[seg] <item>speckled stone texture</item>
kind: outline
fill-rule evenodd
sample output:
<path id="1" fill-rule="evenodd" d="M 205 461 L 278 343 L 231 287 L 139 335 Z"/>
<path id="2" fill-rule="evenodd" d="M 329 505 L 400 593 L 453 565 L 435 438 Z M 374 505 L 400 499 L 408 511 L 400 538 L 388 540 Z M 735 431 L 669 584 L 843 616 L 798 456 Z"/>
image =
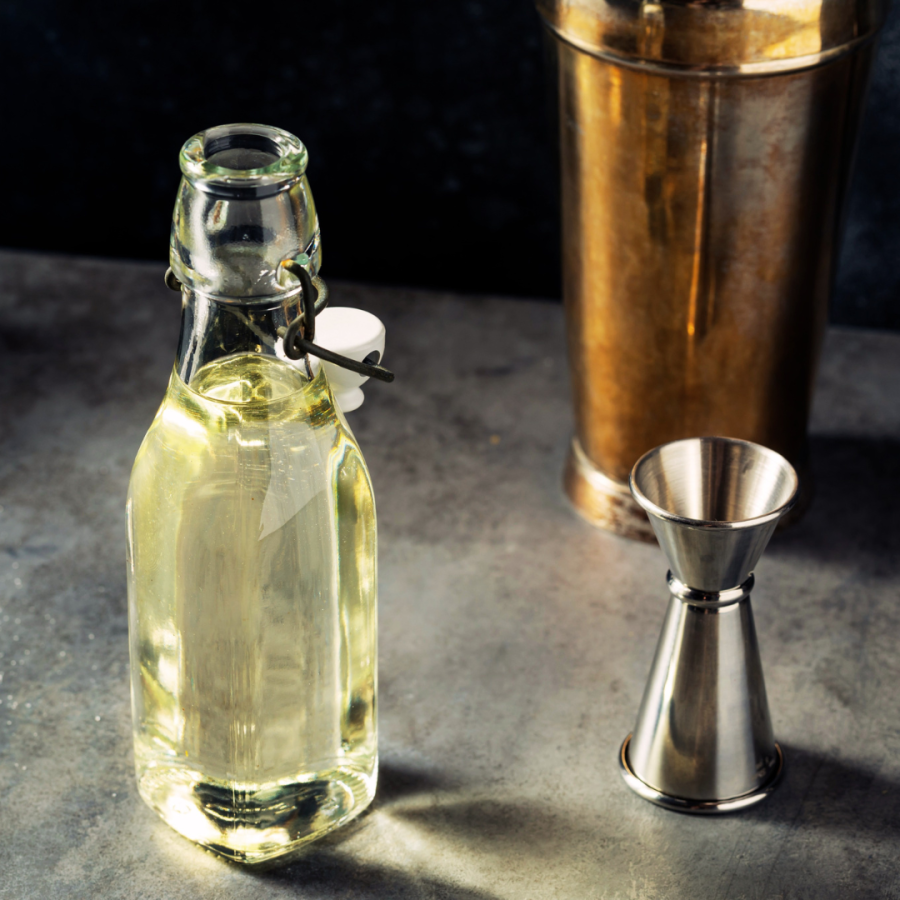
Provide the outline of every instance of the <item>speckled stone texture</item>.
<path id="1" fill-rule="evenodd" d="M 163 267 L 5 253 L 0 260 L 0 897 L 21 900 L 121 898 L 127 900 L 448 898 L 452 900 L 626 898 L 733 900 L 740 898 L 884 898 L 900 896 L 900 656 L 898 652 L 900 553 L 900 335 L 833 330 L 825 348 L 813 426 L 813 461 L 819 493 L 805 520 L 771 544 L 757 572 L 754 606 L 775 729 L 788 757 L 785 781 L 764 805 L 739 815 L 701 820 L 656 809 L 629 792 L 617 774 L 617 750 L 634 719 L 666 607 L 665 562 L 656 546 L 633 543 L 592 529 L 568 509 L 559 485 L 570 426 L 560 307 L 550 304 L 334 284 L 336 302 L 370 308 L 387 322 L 387 362 L 398 374 L 394 385 L 373 385 L 351 421 L 370 465 L 380 508 L 381 782 L 372 811 L 286 867 L 255 874 L 198 849 L 168 829 L 138 798 L 133 780 L 127 659 L 123 505 L 130 464 L 164 390 L 179 327 L 178 301 L 162 284 Z"/>

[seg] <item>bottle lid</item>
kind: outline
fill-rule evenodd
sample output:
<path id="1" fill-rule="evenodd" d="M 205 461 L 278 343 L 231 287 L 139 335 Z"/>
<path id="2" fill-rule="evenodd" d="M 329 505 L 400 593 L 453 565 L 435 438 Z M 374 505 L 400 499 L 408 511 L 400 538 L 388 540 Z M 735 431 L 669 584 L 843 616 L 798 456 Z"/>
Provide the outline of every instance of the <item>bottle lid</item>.
<path id="1" fill-rule="evenodd" d="M 328 307 L 317 314 L 315 320 L 315 343 L 326 349 L 361 362 L 376 364 L 381 362 L 385 344 L 385 327 L 377 317 L 367 311 L 346 307 Z M 330 363 L 323 362 L 311 354 L 310 358 L 314 365 L 323 365 L 337 403 L 344 414 L 356 409 L 365 401 L 361 387 L 369 378 Z"/>

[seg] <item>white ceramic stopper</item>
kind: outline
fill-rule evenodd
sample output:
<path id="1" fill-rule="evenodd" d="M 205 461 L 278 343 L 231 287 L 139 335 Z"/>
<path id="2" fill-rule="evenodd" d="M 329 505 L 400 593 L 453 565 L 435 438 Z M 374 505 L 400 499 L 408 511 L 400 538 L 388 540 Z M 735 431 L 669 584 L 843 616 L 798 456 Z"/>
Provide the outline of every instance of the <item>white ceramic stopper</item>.
<path id="1" fill-rule="evenodd" d="M 345 307 L 328 307 L 316 315 L 315 343 L 324 348 L 361 362 L 371 354 L 377 353 L 377 358 L 369 359 L 370 363 L 379 364 L 383 355 L 385 343 L 385 327 L 377 317 L 363 310 Z M 323 365 L 337 403 L 344 413 L 357 409 L 365 401 L 361 386 L 368 378 L 333 364 L 321 361 L 310 353 L 311 362 Z"/>

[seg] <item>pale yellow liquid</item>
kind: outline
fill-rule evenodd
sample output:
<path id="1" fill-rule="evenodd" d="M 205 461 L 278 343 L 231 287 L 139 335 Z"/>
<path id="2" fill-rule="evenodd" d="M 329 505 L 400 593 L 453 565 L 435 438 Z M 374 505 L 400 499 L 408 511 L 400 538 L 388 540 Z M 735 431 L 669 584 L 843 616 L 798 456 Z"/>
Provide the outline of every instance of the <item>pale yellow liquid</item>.
<path id="1" fill-rule="evenodd" d="M 371 487 L 363 458 L 331 395 L 324 373 L 309 381 L 301 370 L 276 359 L 247 353 L 217 361 L 201 369 L 189 389 L 174 372 L 163 403 L 139 451 L 132 475 L 128 500 L 130 641 L 137 778 L 142 797 L 178 832 L 231 858 L 257 863 L 284 854 L 349 820 L 371 802 L 376 781 L 376 522 Z"/>

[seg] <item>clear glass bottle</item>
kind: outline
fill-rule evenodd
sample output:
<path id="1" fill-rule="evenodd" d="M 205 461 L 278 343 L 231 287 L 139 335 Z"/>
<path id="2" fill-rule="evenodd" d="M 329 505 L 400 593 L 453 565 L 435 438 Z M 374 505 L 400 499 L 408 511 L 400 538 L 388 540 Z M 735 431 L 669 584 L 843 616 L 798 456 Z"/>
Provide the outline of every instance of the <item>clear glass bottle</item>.
<path id="1" fill-rule="evenodd" d="M 287 358 L 280 333 L 300 314 L 301 283 L 281 263 L 301 256 L 319 291 L 320 242 L 316 212 L 305 173 L 307 154 L 299 139 L 280 130 L 253 124 L 211 129 L 190 139 L 181 151 L 182 180 L 174 213 L 170 260 L 182 290 L 183 318 L 177 358 L 165 398 L 136 457 L 127 500 L 129 617 L 136 772 L 141 796 L 175 831 L 230 858 L 254 864 L 287 853 L 358 815 L 373 798 L 377 774 L 376 715 L 376 521 L 371 485 L 363 457 L 329 386 L 325 367 Z"/>

